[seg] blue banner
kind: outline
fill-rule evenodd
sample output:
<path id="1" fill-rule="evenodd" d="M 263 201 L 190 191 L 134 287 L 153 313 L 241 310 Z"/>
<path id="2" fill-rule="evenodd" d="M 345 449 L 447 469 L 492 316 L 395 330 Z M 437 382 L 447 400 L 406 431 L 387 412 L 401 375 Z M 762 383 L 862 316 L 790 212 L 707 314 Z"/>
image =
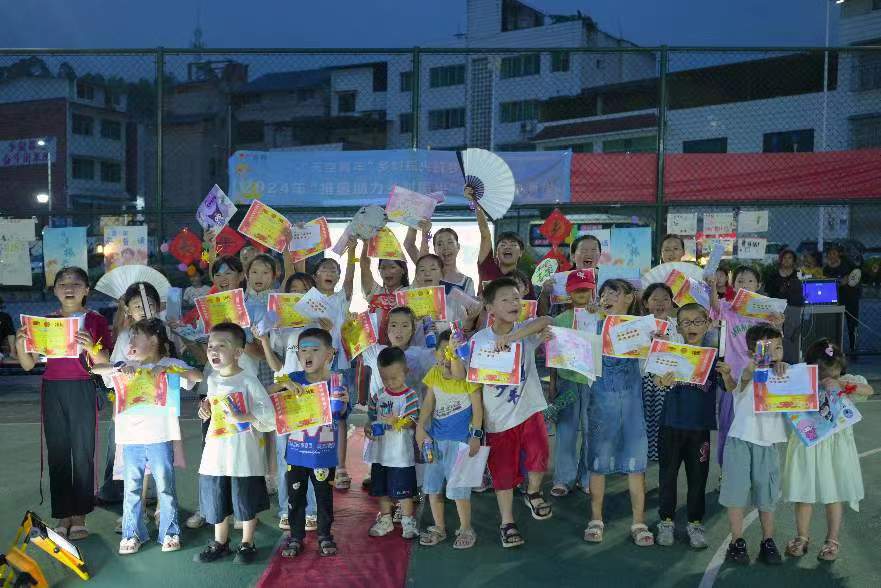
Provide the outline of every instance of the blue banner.
<path id="1" fill-rule="evenodd" d="M 229 158 L 229 195 L 236 203 L 247 203 L 256 198 L 271 206 L 286 207 L 359 206 L 372 204 L 384 206 L 395 184 L 423 194 L 440 191 L 446 194 L 444 205 L 465 206 L 467 202 L 462 195 L 463 179 L 455 151 L 407 150 L 344 151 L 238 151 Z M 498 153 L 511 168 L 517 187 L 514 204 L 543 204 L 566 203 L 570 201 L 570 173 L 571 151 L 538 151 L 534 152 L 506 152 Z"/>

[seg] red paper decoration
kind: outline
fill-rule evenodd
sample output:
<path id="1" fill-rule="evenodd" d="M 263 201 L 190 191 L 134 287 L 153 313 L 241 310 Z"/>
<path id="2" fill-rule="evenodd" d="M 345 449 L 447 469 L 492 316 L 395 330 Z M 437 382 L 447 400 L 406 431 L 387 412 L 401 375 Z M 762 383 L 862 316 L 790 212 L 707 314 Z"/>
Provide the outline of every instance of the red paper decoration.
<path id="1" fill-rule="evenodd" d="M 555 208 L 552 212 L 540 227 L 539 232 L 546 237 L 553 247 L 559 246 L 570 234 L 572 230 L 572 224 L 568 219 L 559 209 Z"/>
<path id="2" fill-rule="evenodd" d="M 569 271 L 573 266 L 565 254 L 558 248 L 555 246 L 541 259 L 556 259 L 558 262 L 558 267 L 557 272 Z"/>
<path id="3" fill-rule="evenodd" d="M 235 256 L 247 243 L 246 239 L 236 231 L 228 226 L 225 226 L 217 236 L 215 243 L 218 257 Z"/>
<path id="4" fill-rule="evenodd" d="M 201 240 L 198 236 L 188 229 L 184 228 L 177 234 L 168 246 L 169 253 L 183 265 L 188 265 L 199 259 L 201 252 Z"/>

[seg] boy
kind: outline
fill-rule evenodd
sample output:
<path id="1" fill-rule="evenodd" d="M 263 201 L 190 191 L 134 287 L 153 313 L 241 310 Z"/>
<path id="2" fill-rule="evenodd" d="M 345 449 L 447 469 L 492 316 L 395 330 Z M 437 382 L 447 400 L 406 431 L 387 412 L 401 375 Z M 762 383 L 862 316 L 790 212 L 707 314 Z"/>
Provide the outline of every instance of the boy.
<path id="1" fill-rule="evenodd" d="M 334 420 L 331 424 L 309 429 L 290 432 L 288 438 L 285 456 L 288 465 L 286 474 L 287 494 L 290 498 L 289 508 L 290 538 L 285 549 L 281 553 L 283 557 L 295 557 L 302 551 L 306 528 L 307 489 L 310 479 L 314 488 L 317 505 L 318 540 L 319 556 L 336 556 L 337 548 L 331 533 L 331 525 L 333 521 L 333 491 L 331 483 L 335 478 L 335 470 L 339 462 L 337 450 L 340 428 L 337 421 L 345 418 L 348 410 L 348 391 L 351 380 L 349 373 L 336 375 L 340 378 L 340 390 L 331 390 L 333 380 L 330 368 L 334 358 L 334 349 L 332 335 L 321 328 L 308 328 L 301 333 L 298 339 L 298 358 L 304 370 L 290 373 L 287 380 L 271 387 L 272 393 L 286 389 L 302 394 L 304 386 L 327 381 L 329 391 L 335 394 L 331 403 Z"/>
<path id="2" fill-rule="evenodd" d="M 383 387 L 376 395 L 371 395 L 368 402 L 368 422 L 365 426 L 365 436 L 372 442 L 365 460 L 371 462 L 371 478 L 370 495 L 379 498 L 380 514 L 369 530 L 369 535 L 375 537 L 385 536 L 393 530 L 392 500 L 398 501 L 402 511 L 402 535 L 404 539 L 414 539 L 419 535 L 414 512 L 414 497 L 417 485 L 416 477 L 413 429 L 419 415 L 419 403 L 418 392 L 408 387 L 406 381 L 408 371 L 405 352 L 397 347 L 387 347 L 378 354 L 377 362 Z"/>
<path id="3" fill-rule="evenodd" d="M 735 392 L 733 420 L 725 447 L 719 503 L 727 508 L 732 540 L 728 547 L 726 559 L 739 564 L 749 564 L 749 557 L 743 534 L 744 509 L 749 505 L 751 495 L 760 515 L 763 537 L 758 558 L 766 564 L 777 565 L 782 564 L 782 558 L 773 540 L 775 507 L 780 494 L 780 472 L 778 451 L 774 444 L 787 442 L 784 413 L 755 413 L 753 405 L 753 376 L 756 369 L 755 361 L 751 360 L 742 372 Z M 749 327 L 745 336 L 748 350 L 754 353 L 758 343 L 763 342 L 769 346 L 774 373 L 780 375 L 785 373 L 787 366 L 783 361 L 783 337 L 781 331 L 766 322 Z"/>
<path id="4" fill-rule="evenodd" d="M 660 254 L 662 263 L 673 262 L 679 262 L 685 254 L 685 247 L 684 240 L 681 236 L 673 234 L 668 234 L 663 237 L 661 244 L 661 249 Z"/>
<path id="5" fill-rule="evenodd" d="M 261 433 L 275 430 L 274 412 L 266 391 L 255 375 L 245 372 L 237 364 L 244 351 L 246 338 L 244 330 L 240 326 L 230 323 L 221 323 L 212 328 L 208 339 L 207 358 L 212 370 L 207 380 L 207 398 L 202 400 L 198 414 L 202 420 L 210 420 L 209 431 L 206 439 L 199 470 L 200 506 L 207 522 L 214 525 L 214 540 L 194 558 L 196 562 L 212 562 L 230 554 L 228 516 L 234 514 L 237 521 L 242 521 L 243 537 L 235 557 L 235 563 L 249 564 L 257 558 L 254 537 L 258 513 L 270 508 L 264 477 L 267 471 Z M 240 394 L 244 402 L 244 409 L 235 410 L 228 405 L 227 398 L 232 394 Z"/>
<path id="6" fill-rule="evenodd" d="M 496 317 L 493 325 L 478 332 L 470 340 L 473 349 L 490 347 L 501 350 L 513 346 L 520 351 L 520 363 L 514 368 L 520 371 L 520 383 L 516 385 L 500 385 L 484 384 L 482 392 L 487 443 L 491 448 L 488 461 L 501 517 L 500 538 L 503 548 L 520 546 L 525 542 L 513 518 L 513 488 L 522 483 L 521 453 L 524 457 L 528 480 L 525 501 L 534 519 L 545 520 L 552 516 L 551 506 L 545 501 L 541 491 L 542 476 L 547 468 L 549 451 L 547 432 L 542 412 L 547 408 L 535 362 L 535 352 L 546 337 L 540 336 L 552 322 L 549 317 L 539 317 L 523 323 L 515 329 L 520 310 L 521 295 L 515 281 L 510 278 L 500 278 L 488 284 L 483 293 L 486 309 Z"/>
<path id="7" fill-rule="evenodd" d="M 673 372 L 656 377 L 656 381 L 664 390 L 664 402 L 658 437 L 659 461 L 659 506 L 658 545 L 669 546 L 674 543 L 675 525 L 673 519 L 676 510 L 677 482 L 680 465 L 684 462 L 688 487 L 687 504 L 689 545 L 694 549 L 705 549 L 707 545 L 704 534 L 705 495 L 710 456 L 710 431 L 716 429 L 715 413 L 717 389 L 720 385 L 729 392 L 735 388 L 730 367 L 721 360 L 716 360 L 704 385 L 675 382 Z M 677 328 L 685 343 L 700 347 L 711 324 L 706 308 L 691 302 L 679 308 Z"/>
<path id="8" fill-rule="evenodd" d="M 420 537 L 420 545 L 434 546 L 446 539 L 443 487 L 445 480 L 449 481 L 458 453 L 460 443 L 468 443 L 470 456 L 476 455 L 484 434 L 482 429 L 483 415 L 480 386 L 466 381 L 466 370 L 450 343 L 451 331 L 444 331 L 439 335 L 435 353 L 436 365 L 430 369 L 423 381 L 427 390 L 416 428 L 417 447 L 422 448 L 426 441 L 433 442 L 433 461 L 426 465 L 422 490 L 428 495 L 434 522 Z M 471 525 L 470 487 L 452 487 L 447 484 L 446 497 L 455 501 L 460 524 L 453 547 L 458 550 L 473 547 L 476 541 L 476 534 Z"/>

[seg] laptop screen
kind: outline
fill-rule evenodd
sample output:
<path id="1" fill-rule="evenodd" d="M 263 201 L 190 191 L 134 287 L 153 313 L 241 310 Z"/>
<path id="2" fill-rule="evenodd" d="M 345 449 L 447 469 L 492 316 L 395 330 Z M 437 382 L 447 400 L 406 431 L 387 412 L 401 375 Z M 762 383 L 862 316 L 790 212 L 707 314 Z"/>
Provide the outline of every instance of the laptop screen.
<path id="1" fill-rule="evenodd" d="M 834 304 L 838 303 L 838 284 L 836 280 L 811 280 L 803 282 L 803 294 L 806 304 Z"/>

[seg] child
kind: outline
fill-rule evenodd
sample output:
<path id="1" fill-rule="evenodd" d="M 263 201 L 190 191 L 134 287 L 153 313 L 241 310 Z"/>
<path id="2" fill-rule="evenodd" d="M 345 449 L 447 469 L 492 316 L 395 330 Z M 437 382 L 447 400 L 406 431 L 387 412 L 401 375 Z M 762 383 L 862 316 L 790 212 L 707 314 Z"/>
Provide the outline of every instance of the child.
<path id="1" fill-rule="evenodd" d="M 318 548 L 320 556 L 332 556 L 337 554 L 337 546 L 331 533 L 331 525 L 333 521 L 333 490 L 331 485 L 338 462 L 337 445 L 340 434 L 338 419 L 344 416 L 348 409 L 347 393 L 351 380 L 350 376 L 343 385 L 345 398 L 334 397 L 342 406 L 332 401 L 334 422 L 328 425 L 290 432 L 285 454 L 287 495 L 291 497 L 289 509 L 290 535 L 286 548 L 281 552 L 283 557 L 295 557 L 302 551 L 306 529 L 307 485 L 311 482 L 315 492 L 317 507 Z M 286 388 L 296 393 L 302 393 L 303 387 L 326 381 L 330 392 L 332 378 L 331 369 L 334 351 L 330 334 L 324 329 L 308 328 L 301 333 L 298 342 L 298 352 L 303 370 L 288 374 L 287 380 L 272 387 L 273 392 Z M 334 390 L 334 395 L 341 392 Z"/>
<path id="2" fill-rule="evenodd" d="M 482 393 L 487 443 L 491 449 L 488 461 L 501 517 L 500 540 L 504 548 L 520 546 L 525 542 L 514 520 L 513 511 L 513 489 L 523 482 L 521 464 L 525 467 L 527 474 L 527 491 L 524 499 L 536 521 L 552 518 L 552 506 L 545 501 L 541 491 L 541 482 L 547 467 L 549 453 L 547 431 L 542 413 L 547 407 L 535 362 L 536 349 L 545 341 L 544 331 L 551 323 L 550 317 L 540 317 L 517 325 L 521 303 L 521 292 L 512 278 L 499 278 L 486 285 L 483 294 L 486 309 L 496 317 L 493 325 L 476 333 L 470 341 L 473 348 L 491 347 L 500 350 L 516 344 L 520 349 L 520 363 L 514 367 L 521 372 L 521 382 L 517 385 L 500 385 L 484 384 Z"/>
<path id="3" fill-rule="evenodd" d="M 729 302 L 732 302 L 737 292 L 733 288 L 729 283 L 728 271 L 721 267 L 715 271 L 715 287 L 717 295 L 720 300 L 725 300 Z"/>
<path id="4" fill-rule="evenodd" d="M 661 259 L 661 263 L 676 262 L 681 261 L 685 254 L 685 247 L 683 237 L 673 234 L 667 234 L 662 238 L 660 255 Z"/>
<path id="5" fill-rule="evenodd" d="M 182 301 L 189 309 L 195 305 L 195 298 L 201 297 L 206 295 L 211 287 L 203 284 L 204 274 L 203 270 L 194 264 L 186 273 L 190 281 L 190 285 L 185 288 L 182 295 Z"/>
<path id="6" fill-rule="evenodd" d="M 602 246 L 601 242 L 596 236 L 587 234 L 577 237 L 572 243 L 570 247 L 570 258 L 576 269 L 585 269 L 598 267 L 602 253 Z"/>
<path id="7" fill-rule="evenodd" d="M 493 236 L 489 226 L 486 214 L 480 206 L 476 206 L 476 218 L 480 235 L 480 242 L 477 260 L 478 275 L 481 283 L 478 293 L 482 292 L 483 287 L 487 282 L 504 277 L 512 277 L 525 250 L 525 244 L 523 240 L 516 232 L 510 231 L 496 233 L 495 252 L 493 252 Z M 527 291 L 521 293 L 523 298 L 536 300 L 535 291 L 530 280 Z M 473 188 L 465 185 L 464 196 L 470 200 L 475 201 Z"/>
<path id="8" fill-rule="evenodd" d="M 687 532 L 692 549 L 705 549 L 707 545 L 703 523 L 706 508 L 705 499 L 706 484 L 709 472 L 710 450 L 710 431 L 716 428 L 716 403 L 717 389 L 721 387 L 726 391 L 732 391 L 736 384 L 730 374 L 730 368 L 722 361 L 716 360 L 704 385 L 675 382 L 673 372 L 657 377 L 657 384 L 665 390 L 662 419 L 658 438 L 659 462 L 659 506 L 658 545 L 669 546 L 674 543 L 675 524 L 673 520 L 676 509 L 678 471 L 684 461 L 688 488 L 687 498 L 688 518 Z M 678 312 L 678 330 L 687 345 L 701 346 L 711 323 L 706 309 L 695 303 L 682 305 Z"/>
<path id="9" fill-rule="evenodd" d="M 399 501 L 402 511 L 402 538 L 413 539 L 419 535 L 415 516 L 413 498 L 416 493 L 416 478 L 413 428 L 419 415 L 419 400 L 416 391 L 407 386 L 406 380 L 408 369 L 404 351 L 396 347 L 387 347 L 380 352 L 377 359 L 380 375 L 384 386 L 377 396 L 371 396 L 368 405 L 368 423 L 364 426 L 365 435 L 371 442 L 369 454 L 372 461 L 370 495 L 379 498 L 380 512 L 375 523 L 369 529 L 369 536 L 380 537 L 389 534 L 394 528 L 392 517 L 392 500 Z"/>
<path id="10" fill-rule="evenodd" d="M 859 502 L 864 496 L 864 492 L 859 458 L 854 440 L 853 427 L 849 427 L 835 433 L 812 447 L 806 447 L 794 432 L 790 432 L 782 483 L 784 500 L 795 503 L 797 536 L 787 543 L 786 554 L 791 557 L 800 557 L 806 554 L 810 542 L 809 533 L 813 503 L 825 504 L 827 532 L 824 543 L 817 556 L 820 561 L 834 561 L 840 552 L 839 533 L 843 515 L 843 504 L 848 503 L 854 511 L 859 511 Z M 859 397 L 866 397 L 873 394 L 872 389 L 861 376 L 842 375 L 846 370 L 846 359 L 841 350 L 827 339 L 821 339 L 808 348 L 805 359 L 807 364 L 817 364 L 821 383 L 821 408 L 827 395 L 846 393 Z"/>
<path id="11" fill-rule="evenodd" d="M 209 433 L 206 439 L 199 470 L 200 508 L 206 521 L 214 525 L 214 540 L 194 558 L 198 562 L 213 562 L 230 554 L 228 515 L 235 514 L 236 520 L 242 521 L 243 538 L 235 557 L 236 563 L 252 563 L 256 557 L 254 538 L 258 513 L 269 508 L 268 496 L 264 477 L 266 473 L 265 454 L 260 442 L 260 433 L 275 430 L 274 410 L 264 388 L 256 377 L 242 370 L 237 363 L 245 348 L 245 331 L 233 323 L 222 323 L 213 327 L 209 335 L 207 356 L 213 370 L 208 377 L 208 397 L 200 402 L 199 417 L 203 420 L 210 420 Z M 232 393 L 240 393 L 244 401 L 245 411 L 235 410 L 227 406 L 226 400 Z"/>
<path id="12" fill-rule="evenodd" d="M 725 447 L 719 503 L 727 508 L 732 540 L 727 549 L 726 560 L 744 565 L 750 562 L 743 534 L 744 511 L 752 499 L 758 509 L 763 534 L 759 559 L 768 565 L 781 565 L 782 559 L 773 539 L 774 525 L 774 512 L 780 494 L 779 457 L 775 444 L 786 442 L 784 413 L 754 413 L 753 377 L 757 364 L 751 359 L 741 372 L 734 395 L 734 413 Z M 759 342 L 769 347 L 774 373 L 781 375 L 785 373 L 787 365 L 781 361 L 783 356 L 782 332 L 769 324 L 762 323 L 750 326 L 744 335 L 749 352 L 754 352 Z"/>
<path id="13" fill-rule="evenodd" d="M 141 412 L 136 408 L 120 412 L 117 404 L 114 419 L 117 444 L 121 446 L 124 467 L 125 495 L 123 506 L 122 538 L 118 550 L 121 555 L 134 554 L 150 538 L 144 522 L 142 492 L 147 465 L 156 483 L 160 514 L 158 539 L 164 553 L 181 549 L 177 499 L 175 485 L 173 441 L 181 441 L 181 435 L 177 412 L 169 409 L 163 414 L 152 412 Z M 129 330 L 127 349 L 128 361 L 115 364 L 96 365 L 93 369 L 94 374 L 109 376 L 116 372 L 132 375 L 142 370 L 150 370 L 152 375 L 162 375 L 169 387 L 183 383 L 187 390 L 202 379 L 202 374 L 180 361 L 174 359 L 174 348 L 168 337 L 165 325 L 157 318 L 148 318 L 134 323 Z M 171 373 L 166 369 L 175 367 L 176 378 L 168 377 Z M 117 388 L 117 395 L 125 392 Z"/>
<path id="14" fill-rule="evenodd" d="M 637 546 L 652 546 L 655 540 L 645 523 L 645 471 L 647 463 L 647 441 L 641 400 L 642 380 L 638 359 L 602 356 L 602 374 L 591 386 L 589 411 L 588 466 L 590 470 L 591 518 L 584 533 L 584 540 L 593 543 L 602 543 L 604 534 L 603 509 L 606 476 L 615 473 L 627 473 L 633 520 L 630 530 L 631 538 Z M 628 281 L 617 279 L 604 281 L 598 294 L 599 307 L 604 315 L 641 315 L 641 304 L 637 292 Z M 597 330 L 601 332 L 602 324 L 598 323 Z"/>
<path id="15" fill-rule="evenodd" d="M 87 310 L 84 306 L 90 289 L 87 272 L 80 267 L 65 267 L 57 272 L 54 283 L 54 293 L 61 306 L 59 311 L 49 316 L 69 317 L 82 317 L 83 326 L 75 337 L 82 351 L 78 358 L 48 358 L 42 380 L 42 412 L 49 469 L 52 516 L 58 519 L 55 531 L 64 537 L 74 540 L 85 539 L 88 535 L 84 517 L 93 510 L 95 487 L 95 449 L 97 409 L 96 403 L 97 393 L 96 387 L 87 368 L 87 364 L 106 363 L 109 358 L 107 348 L 112 348 L 112 337 L 106 319 L 96 312 Z M 32 371 L 38 359 L 37 354 L 26 352 L 27 336 L 23 326 L 17 333 L 16 344 L 19 361 L 25 371 Z"/>
<path id="16" fill-rule="evenodd" d="M 567 496 L 574 487 L 579 487 L 587 491 L 589 484 L 587 457 L 588 410 L 590 395 L 590 387 L 588 378 L 580 373 L 569 370 L 557 369 L 551 371 L 552 388 L 555 392 L 553 402 L 544 413 L 547 419 L 556 423 L 556 440 L 554 452 L 554 484 L 551 490 L 551 495 L 557 497 Z M 560 327 L 573 328 L 574 320 L 574 309 L 586 309 L 591 304 L 596 284 L 588 272 L 576 270 L 569 273 L 566 283 L 566 290 L 572 301 L 572 307 L 555 317 L 554 325 Z M 582 441 L 579 448 L 578 438 L 579 428 L 582 432 Z"/>
<path id="17" fill-rule="evenodd" d="M 272 293 L 277 273 L 277 266 L 272 257 L 267 254 L 260 253 L 254 256 L 247 267 L 247 288 L 245 294 L 245 304 L 253 329 L 262 322 L 267 312 L 268 296 Z M 265 387 L 273 383 L 273 370 L 268 362 L 261 342 L 252 340 L 246 345 L 246 352 L 257 362 L 258 372 L 258 378 Z"/>
<path id="18" fill-rule="evenodd" d="M 439 336 L 435 356 L 437 363 L 426 375 L 424 381 L 428 389 L 416 429 L 417 448 L 423 447 L 425 442 L 433 443 L 433 460 L 426 465 L 423 489 L 429 498 L 434 524 L 420 535 L 420 545 L 433 546 L 447 539 L 445 523 L 443 485 L 448 482 L 458 455 L 458 448 L 461 443 L 468 443 L 470 456 L 476 455 L 484 435 L 482 428 L 483 414 L 480 385 L 465 382 L 466 370 L 450 343 L 451 331 L 444 331 Z M 470 487 L 451 487 L 448 483 L 445 498 L 454 499 L 461 527 L 456 531 L 453 549 L 467 549 L 473 547 L 476 541 L 476 534 L 471 525 Z"/>
<path id="19" fill-rule="evenodd" d="M 426 254 L 418 258 L 416 265 L 416 278 L 412 286 L 416 288 L 439 286 L 444 274 L 444 268 L 442 260 L 437 255 L 431 254 Z"/>

